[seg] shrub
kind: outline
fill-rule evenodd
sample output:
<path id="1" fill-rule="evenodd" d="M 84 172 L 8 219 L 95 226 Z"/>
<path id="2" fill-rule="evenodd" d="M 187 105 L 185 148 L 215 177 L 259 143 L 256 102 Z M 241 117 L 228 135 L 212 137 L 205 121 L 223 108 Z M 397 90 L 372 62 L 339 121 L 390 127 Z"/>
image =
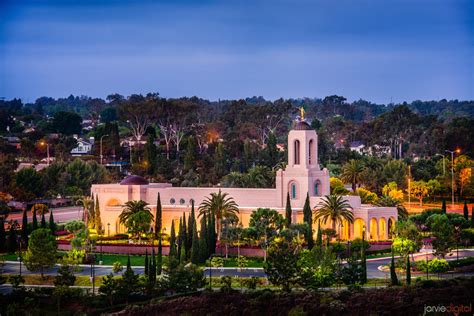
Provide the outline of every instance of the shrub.
<path id="1" fill-rule="evenodd" d="M 117 261 L 113 263 L 113 266 L 112 271 L 115 273 L 119 273 L 123 270 L 123 266 L 122 266 L 120 261 Z"/>
<path id="2" fill-rule="evenodd" d="M 256 289 L 256 288 L 259 283 L 259 279 L 256 277 L 250 277 L 252 278 L 247 278 L 242 280 L 243 285 L 247 288 L 250 289 Z"/>
<path id="3" fill-rule="evenodd" d="M 232 277 L 230 276 L 223 276 L 222 278 L 221 276 L 220 282 L 221 286 L 221 290 L 225 292 L 228 291 L 232 290 Z"/>
<path id="4" fill-rule="evenodd" d="M 434 273 L 443 273 L 448 271 L 449 269 L 449 265 L 446 260 L 442 259 L 434 258 L 433 260 L 429 261 L 428 266 L 428 268 L 429 272 Z"/>

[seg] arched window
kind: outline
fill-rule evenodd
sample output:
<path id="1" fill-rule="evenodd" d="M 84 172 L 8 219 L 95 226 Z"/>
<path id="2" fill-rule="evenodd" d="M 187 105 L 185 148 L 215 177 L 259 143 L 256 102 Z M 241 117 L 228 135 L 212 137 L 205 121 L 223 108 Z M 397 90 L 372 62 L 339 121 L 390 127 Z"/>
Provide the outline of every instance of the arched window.
<path id="1" fill-rule="evenodd" d="M 321 183 L 318 179 L 316 182 L 315 180 L 314 187 L 314 196 L 320 196 L 321 194 Z"/>
<path id="2" fill-rule="evenodd" d="M 294 164 L 299 165 L 300 163 L 300 144 L 299 140 L 295 140 L 294 143 Z"/>
<path id="3" fill-rule="evenodd" d="M 312 139 L 309 141 L 308 152 L 308 162 L 310 165 L 313 164 L 313 143 L 314 143 Z"/>
<path id="4" fill-rule="evenodd" d="M 290 188 L 291 192 L 290 193 L 291 199 L 296 199 L 297 197 L 297 185 L 294 181 L 292 184 L 291 182 Z"/>

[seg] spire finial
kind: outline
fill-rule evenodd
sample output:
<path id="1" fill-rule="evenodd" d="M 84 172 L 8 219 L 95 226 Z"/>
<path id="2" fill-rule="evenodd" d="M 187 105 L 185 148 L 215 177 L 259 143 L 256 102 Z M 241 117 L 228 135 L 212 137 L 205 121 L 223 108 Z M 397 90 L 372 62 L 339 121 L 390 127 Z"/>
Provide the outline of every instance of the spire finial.
<path id="1" fill-rule="evenodd" d="M 300 120 L 303 121 L 304 121 L 304 117 L 305 113 L 304 107 L 300 107 Z"/>

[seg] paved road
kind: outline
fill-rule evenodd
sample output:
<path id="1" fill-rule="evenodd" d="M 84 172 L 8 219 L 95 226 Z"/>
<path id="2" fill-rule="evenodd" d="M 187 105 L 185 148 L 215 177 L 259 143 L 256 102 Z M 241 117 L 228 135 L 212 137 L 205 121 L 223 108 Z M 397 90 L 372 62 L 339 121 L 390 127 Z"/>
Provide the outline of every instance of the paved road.
<path id="1" fill-rule="evenodd" d="M 72 220 L 78 219 L 82 219 L 82 207 L 78 206 L 72 206 L 70 207 L 64 207 L 56 208 L 52 209 L 53 211 L 54 218 L 56 222 L 66 222 Z M 10 220 L 17 220 L 21 225 L 22 216 L 22 212 L 16 213 L 10 213 L 7 219 Z M 31 222 L 32 220 L 32 216 L 31 212 L 27 212 L 28 216 L 28 221 Z M 46 215 L 47 219 L 49 218 L 48 215 Z M 40 218 L 37 219 L 40 220 Z"/>
<path id="2" fill-rule="evenodd" d="M 207 278 L 211 273 L 213 277 L 229 276 L 236 277 L 265 277 L 266 275 L 262 268 L 247 268 L 243 269 L 233 268 L 212 268 L 211 272 L 209 268 L 205 268 L 204 273 Z M 378 266 L 390 264 L 391 258 L 381 258 L 379 259 L 369 259 L 367 262 L 367 270 L 368 278 L 389 278 L 389 272 L 380 271 Z M 6 274 L 19 274 L 20 270 L 20 266 L 19 262 L 15 262 L 7 261 L 3 267 L 3 272 Z M 94 272 L 96 276 L 103 276 L 112 273 L 112 266 L 105 266 L 95 265 Z M 81 265 L 82 270 L 76 274 L 78 275 L 85 276 L 91 276 L 91 269 L 90 265 Z M 474 249 L 468 249 L 466 250 L 459 250 L 459 258 L 465 257 L 474 256 Z M 430 261 L 433 257 L 430 251 L 429 254 L 421 253 L 415 255 L 415 260 L 425 260 L 427 256 Z M 43 272 L 47 275 L 56 275 L 58 267 L 54 267 Z M 144 267 L 137 266 L 133 268 L 136 273 L 140 274 L 144 274 Z M 456 251 L 447 256 L 447 260 L 456 260 Z M 22 267 L 22 274 L 38 274 L 37 272 L 33 273 L 27 270 L 23 264 Z M 474 275 L 474 273 L 467 273 L 463 275 Z"/>

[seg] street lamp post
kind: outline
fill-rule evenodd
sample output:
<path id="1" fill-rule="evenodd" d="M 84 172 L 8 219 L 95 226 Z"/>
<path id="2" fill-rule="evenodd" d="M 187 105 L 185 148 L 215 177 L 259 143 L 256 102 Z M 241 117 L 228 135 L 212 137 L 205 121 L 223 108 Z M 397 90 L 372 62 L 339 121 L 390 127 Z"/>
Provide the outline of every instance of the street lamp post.
<path id="1" fill-rule="evenodd" d="M 411 165 L 409 165 L 408 168 L 408 204 L 410 208 L 411 205 Z"/>
<path id="2" fill-rule="evenodd" d="M 454 153 L 458 153 L 461 151 L 458 149 L 454 150 L 456 151 L 444 150 L 447 152 L 451 154 L 451 173 L 452 179 L 451 183 L 452 189 L 452 201 L 451 206 L 453 210 L 454 208 Z"/>
<path id="3" fill-rule="evenodd" d="M 50 144 L 47 142 L 44 141 L 40 142 L 41 147 L 42 146 L 46 146 L 47 152 L 47 165 L 50 165 Z"/>
<path id="4" fill-rule="evenodd" d="M 102 166 L 103 162 L 103 138 L 109 136 L 108 134 L 104 134 L 106 135 L 102 135 L 100 139 L 100 163 Z"/>
<path id="5" fill-rule="evenodd" d="M 443 157 L 442 160 L 443 158 L 443 176 L 445 176 L 445 155 L 437 153 L 435 156 L 437 155 Z"/>

